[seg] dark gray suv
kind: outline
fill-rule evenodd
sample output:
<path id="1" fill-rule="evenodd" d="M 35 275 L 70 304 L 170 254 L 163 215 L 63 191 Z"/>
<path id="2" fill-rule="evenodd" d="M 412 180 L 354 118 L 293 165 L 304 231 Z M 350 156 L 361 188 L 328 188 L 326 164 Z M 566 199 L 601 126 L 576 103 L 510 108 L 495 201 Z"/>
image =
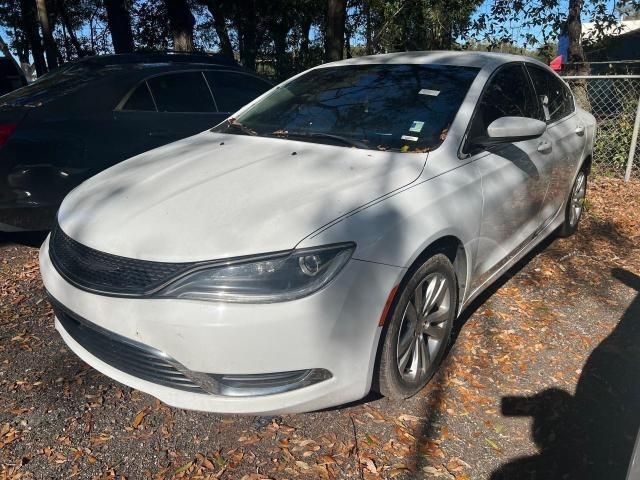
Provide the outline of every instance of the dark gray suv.
<path id="1" fill-rule="evenodd" d="M 131 54 L 89 57 L 66 65 L 41 77 L 38 81 L 0 97 L 0 231 L 43 230 L 50 227 L 60 202 L 69 191 L 84 180 L 104 169 L 134 155 L 197 133 L 217 124 L 244 105 L 270 88 L 269 82 L 240 68 L 234 61 L 221 56 L 200 54 Z"/>

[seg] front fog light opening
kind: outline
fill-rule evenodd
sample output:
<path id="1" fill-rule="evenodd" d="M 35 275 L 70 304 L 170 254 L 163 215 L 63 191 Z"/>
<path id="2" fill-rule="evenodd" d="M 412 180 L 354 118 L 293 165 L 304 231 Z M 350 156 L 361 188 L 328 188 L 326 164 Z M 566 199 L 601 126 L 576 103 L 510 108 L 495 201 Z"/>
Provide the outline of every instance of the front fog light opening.
<path id="1" fill-rule="evenodd" d="M 299 389 L 330 379 L 332 375 L 328 370 L 320 368 L 312 369 L 260 374 L 237 375 L 221 374 L 198 374 L 198 379 L 205 389 L 214 394 L 223 396 L 242 397 L 271 395 Z"/>

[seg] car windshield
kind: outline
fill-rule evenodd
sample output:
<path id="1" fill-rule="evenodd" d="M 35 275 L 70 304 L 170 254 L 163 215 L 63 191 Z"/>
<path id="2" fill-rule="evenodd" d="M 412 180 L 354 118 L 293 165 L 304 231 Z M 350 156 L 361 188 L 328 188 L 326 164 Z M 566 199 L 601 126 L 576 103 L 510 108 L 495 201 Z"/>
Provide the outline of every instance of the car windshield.
<path id="1" fill-rule="evenodd" d="M 400 64 L 374 64 L 327 67 L 314 69 L 274 89 L 258 102 L 239 115 L 216 126 L 212 131 L 226 133 L 277 137 L 321 143 L 328 143 L 352 147 L 405 152 L 426 152 L 437 148 L 445 138 L 449 127 L 479 69 L 459 66 Z"/>

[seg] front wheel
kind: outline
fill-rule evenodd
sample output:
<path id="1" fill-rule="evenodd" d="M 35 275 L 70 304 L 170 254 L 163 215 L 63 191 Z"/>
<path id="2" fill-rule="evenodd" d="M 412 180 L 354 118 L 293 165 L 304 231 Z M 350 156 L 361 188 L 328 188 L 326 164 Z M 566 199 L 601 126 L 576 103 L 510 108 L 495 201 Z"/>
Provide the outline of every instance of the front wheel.
<path id="1" fill-rule="evenodd" d="M 565 219 L 558 233 L 559 237 L 567 237 L 573 235 L 576 231 L 584 209 L 584 204 L 586 195 L 587 181 L 587 172 L 585 168 L 582 168 L 578 173 L 574 182 L 569 199 L 566 206 L 565 213 Z"/>
<path id="2" fill-rule="evenodd" d="M 383 395 L 392 398 L 407 398 L 415 394 L 425 386 L 438 368 L 448 345 L 457 308 L 457 284 L 454 269 L 449 259 L 444 254 L 436 254 L 415 271 L 400 292 L 392 312 L 387 320 L 373 388 Z"/>

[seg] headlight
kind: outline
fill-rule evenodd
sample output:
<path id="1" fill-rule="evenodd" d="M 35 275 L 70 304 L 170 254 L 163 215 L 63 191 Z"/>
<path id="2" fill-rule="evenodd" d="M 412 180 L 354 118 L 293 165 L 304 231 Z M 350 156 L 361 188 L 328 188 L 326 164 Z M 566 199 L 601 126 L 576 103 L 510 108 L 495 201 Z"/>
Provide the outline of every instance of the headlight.
<path id="1" fill-rule="evenodd" d="M 157 295 L 163 297 L 250 303 L 267 303 L 293 300 L 312 294 L 326 285 L 335 277 L 350 258 L 355 248 L 353 243 L 297 250 L 283 254 L 276 254 L 244 259 L 217 266 L 204 266 L 197 270 L 189 272 L 160 291 Z"/>

